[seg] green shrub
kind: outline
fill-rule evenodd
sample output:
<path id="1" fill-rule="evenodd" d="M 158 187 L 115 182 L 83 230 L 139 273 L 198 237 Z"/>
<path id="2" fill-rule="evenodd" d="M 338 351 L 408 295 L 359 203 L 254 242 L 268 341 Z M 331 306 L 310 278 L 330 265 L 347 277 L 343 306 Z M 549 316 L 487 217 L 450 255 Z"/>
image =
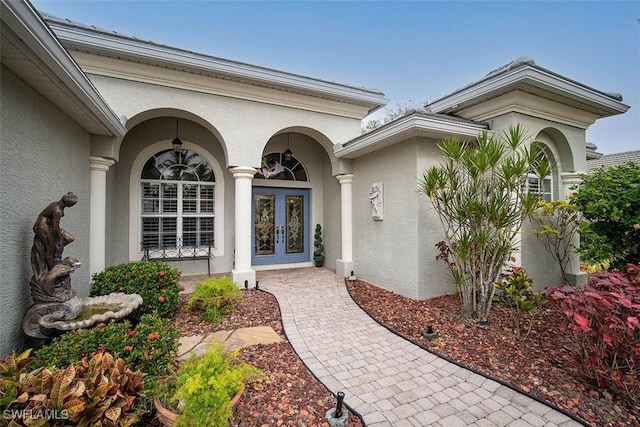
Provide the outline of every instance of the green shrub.
<path id="1" fill-rule="evenodd" d="M 62 369 L 44 367 L 30 372 L 24 371 L 24 365 L 20 366 L 19 376 L 10 383 L 10 387 L 17 387 L 17 398 L 7 404 L 0 405 L 6 420 L 11 419 L 10 426 L 20 426 L 50 425 L 59 426 L 68 425 L 91 426 L 129 426 L 136 422 L 141 415 L 136 405 L 143 388 L 143 373 L 139 371 L 133 372 L 122 359 L 116 359 L 107 352 L 98 352 L 89 359 L 85 358 Z M 0 392 L 5 395 L 5 382 L 0 383 Z M 30 415 L 40 414 L 39 418 L 31 419 Z"/>
<path id="2" fill-rule="evenodd" d="M 169 325 L 169 320 L 160 318 L 156 315 L 145 315 L 134 329 L 129 321 L 103 323 L 94 328 L 65 333 L 34 353 L 34 357 L 29 366 L 30 370 L 40 367 L 57 367 L 62 368 L 75 363 L 84 357 L 90 357 L 94 352 L 104 349 L 117 358 L 122 358 L 131 368 L 147 373 L 161 374 L 170 371 L 178 348 L 179 331 L 174 327 Z"/>
<path id="3" fill-rule="evenodd" d="M 187 310 L 199 312 L 205 320 L 215 324 L 220 322 L 221 316 L 230 312 L 234 304 L 242 302 L 242 293 L 238 285 L 228 275 L 223 277 L 211 279 L 198 283 L 187 303 Z"/>
<path id="4" fill-rule="evenodd" d="M 170 267 L 166 262 L 136 262 L 113 266 L 93 275 L 89 292 L 91 296 L 107 295 L 114 292 L 137 293 L 143 298 L 143 302 L 132 314 L 131 318 L 135 323 L 144 315 L 156 311 L 162 318 L 172 318 L 179 304 L 179 293 L 182 287 L 178 284 L 180 274 L 178 270 Z"/>
<path id="5" fill-rule="evenodd" d="M 494 284 L 498 292 L 493 298 L 494 301 L 505 304 L 513 310 L 513 316 L 514 328 L 516 335 L 520 336 L 522 320 L 525 314 L 531 314 L 536 312 L 541 304 L 545 302 L 541 291 L 533 291 L 530 289 L 533 283 L 533 279 L 529 277 L 525 269 L 521 267 L 512 267 L 500 276 L 502 280 Z M 528 326 L 526 335 L 528 335 L 533 324 L 533 318 L 531 318 Z"/>
<path id="6" fill-rule="evenodd" d="M 176 426 L 200 426 L 205 427 L 214 426 L 227 427 L 232 416 L 231 399 L 238 393 L 244 391 L 245 383 L 259 378 L 263 375 L 259 369 L 244 363 L 238 363 L 236 359 L 237 352 L 231 353 L 226 352 L 220 345 L 214 345 L 201 357 L 193 355 L 179 367 L 176 380 L 176 391 L 172 399 L 173 404 L 180 402 L 180 408 Z"/>
<path id="7" fill-rule="evenodd" d="M 579 229 L 580 237 L 580 245 L 579 252 L 583 261 L 592 264 L 608 260 L 613 268 L 624 270 L 627 263 L 640 264 L 640 166 L 630 162 L 624 165 L 600 168 L 590 175 L 582 175 L 583 182 L 572 198 L 570 203 L 576 206 L 582 213 L 586 221 L 582 223 Z"/>

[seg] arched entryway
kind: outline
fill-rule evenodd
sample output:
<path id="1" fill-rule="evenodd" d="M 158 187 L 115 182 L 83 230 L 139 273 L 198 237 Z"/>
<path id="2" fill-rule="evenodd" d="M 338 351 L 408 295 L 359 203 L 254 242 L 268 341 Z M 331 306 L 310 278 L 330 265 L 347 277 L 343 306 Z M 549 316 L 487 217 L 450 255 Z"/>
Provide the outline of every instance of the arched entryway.
<path id="1" fill-rule="evenodd" d="M 273 152 L 264 156 L 261 167 L 256 174 L 256 179 L 266 180 L 272 183 L 277 181 L 280 186 L 276 187 L 268 185 L 262 186 L 254 186 L 252 192 L 252 216 L 253 220 L 252 239 L 252 265 L 281 264 L 304 262 L 310 261 L 310 234 L 311 230 L 310 221 L 310 189 L 302 187 L 308 182 L 307 172 L 302 162 L 288 148 L 283 152 Z M 286 184 L 296 183 L 299 187 L 293 189 Z"/>
<path id="2" fill-rule="evenodd" d="M 316 224 L 325 224 L 324 207 L 326 201 L 325 197 L 332 197 L 324 191 L 329 185 L 326 181 L 332 181 L 332 162 L 323 145 L 310 135 L 287 129 L 275 135 L 265 144 L 261 164 L 257 169 L 252 184 L 252 200 L 251 261 L 253 266 L 259 268 L 271 268 L 312 265 L 313 243 L 312 234 Z"/>

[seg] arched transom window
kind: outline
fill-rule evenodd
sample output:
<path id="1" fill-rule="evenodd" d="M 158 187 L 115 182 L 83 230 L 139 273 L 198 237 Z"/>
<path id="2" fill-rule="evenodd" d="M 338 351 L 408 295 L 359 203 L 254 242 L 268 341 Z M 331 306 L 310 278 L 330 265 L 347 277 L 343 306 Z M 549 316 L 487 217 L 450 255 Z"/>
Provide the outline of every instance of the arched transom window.
<path id="1" fill-rule="evenodd" d="M 533 192 L 539 195 L 541 199 L 549 202 L 553 200 L 553 187 L 552 174 L 544 177 L 540 177 L 534 173 L 528 173 L 525 184 L 527 192 Z M 539 151 L 535 162 L 547 162 L 547 164 L 553 164 L 545 146 L 541 143 L 534 143 L 538 145 Z"/>
<path id="2" fill-rule="evenodd" d="M 209 245 L 214 246 L 215 238 L 215 176 L 211 165 L 196 152 L 184 149 L 179 152 L 165 150 L 157 153 L 147 160 L 141 174 L 141 245 L 152 249 L 205 247 Z"/>
<path id="3" fill-rule="evenodd" d="M 281 180 L 304 181 L 308 180 L 306 171 L 302 163 L 295 157 L 292 155 L 278 152 L 265 155 L 262 159 L 262 164 L 260 170 L 255 174 L 255 178 L 260 179 L 274 179 Z"/>

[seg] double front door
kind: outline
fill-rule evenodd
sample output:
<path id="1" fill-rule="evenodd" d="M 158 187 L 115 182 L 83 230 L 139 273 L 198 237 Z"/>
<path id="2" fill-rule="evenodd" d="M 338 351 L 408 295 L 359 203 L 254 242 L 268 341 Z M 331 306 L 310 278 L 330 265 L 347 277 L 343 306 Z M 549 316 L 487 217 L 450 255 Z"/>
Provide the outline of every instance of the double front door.
<path id="1" fill-rule="evenodd" d="M 252 265 L 305 262 L 310 260 L 310 232 L 309 189 L 272 188 L 268 187 L 253 187 L 252 214 L 253 219 L 252 242 Z"/>

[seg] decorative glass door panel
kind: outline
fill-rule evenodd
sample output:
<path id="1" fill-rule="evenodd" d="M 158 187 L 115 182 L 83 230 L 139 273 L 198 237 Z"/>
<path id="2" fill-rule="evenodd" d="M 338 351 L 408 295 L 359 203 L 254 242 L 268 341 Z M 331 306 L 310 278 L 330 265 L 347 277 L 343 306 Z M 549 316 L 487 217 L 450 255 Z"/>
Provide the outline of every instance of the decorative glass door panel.
<path id="1" fill-rule="evenodd" d="M 252 232 L 253 245 L 252 256 L 253 265 L 266 264 L 274 264 L 310 261 L 309 214 L 309 189 L 299 189 L 254 187 L 252 209 L 254 224 Z"/>
<path id="2" fill-rule="evenodd" d="M 256 194 L 254 197 L 255 208 L 254 221 L 254 253 L 257 255 L 271 255 L 275 254 L 275 231 L 276 227 L 275 222 L 275 195 L 271 194 Z"/>
<path id="3" fill-rule="evenodd" d="M 304 196 L 292 196 L 290 195 L 286 197 L 286 254 L 304 252 L 305 223 L 304 220 Z"/>

